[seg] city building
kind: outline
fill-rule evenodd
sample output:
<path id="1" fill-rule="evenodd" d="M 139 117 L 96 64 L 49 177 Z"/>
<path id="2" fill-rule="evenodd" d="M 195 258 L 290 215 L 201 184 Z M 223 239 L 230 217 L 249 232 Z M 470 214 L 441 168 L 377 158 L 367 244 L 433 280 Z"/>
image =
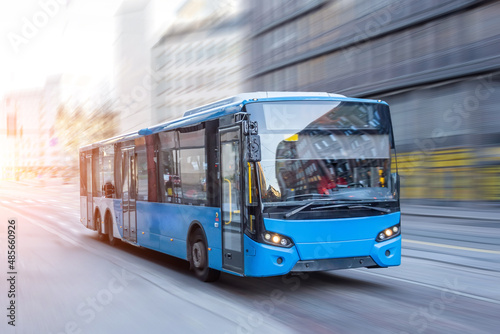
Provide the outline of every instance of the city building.
<path id="1" fill-rule="evenodd" d="M 107 84 L 102 82 L 94 82 L 91 78 L 66 74 L 52 76 L 47 79 L 43 87 L 13 91 L 4 95 L 0 101 L 0 148 L 3 153 L 0 162 L 0 179 L 22 179 L 76 174 L 78 167 L 78 147 L 91 142 L 117 134 L 116 115 L 108 104 L 109 88 Z"/>
<path id="2" fill-rule="evenodd" d="M 47 107 L 49 101 L 45 97 L 43 88 L 13 92 L 5 95 L 2 101 L 1 116 L 2 120 L 6 119 L 6 126 L 7 132 L 2 140 L 3 145 L 2 150 L 3 154 L 0 174 L 3 179 L 21 179 L 29 176 L 34 177 L 42 170 L 55 166 L 59 167 L 63 165 L 64 161 L 60 154 L 56 136 L 54 132 L 52 116 Z"/>
<path id="3" fill-rule="evenodd" d="M 248 16 L 242 1 L 232 0 L 211 1 L 203 0 L 188 0 L 177 12 L 176 19 L 154 46 L 152 52 L 152 58 L 155 80 L 157 84 L 152 94 L 152 119 L 155 124 L 182 116 L 184 112 L 192 108 L 237 94 L 245 91 L 245 87 L 248 70 L 246 66 L 248 60 L 245 56 L 247 46 L 248 26 Z"/>
<path id="4" fill-rule="evenodd" d="M 151 81 L 151 68 L 150 59 L 151 47 L 150 43 L 151 33 L 149 29 L 152 3 L 148 0 L 125 0 L 115 15 L 116 29 L 116 39 L 114 44 L 113 93 L 114 107 L 119 113 L 120 123 L 119 133 L 125 133 L 151 124 L 151 105 L 150 101 Z"/>
<path id="5" fill-rule="evenodd" d="M 305 1 L 257 0 L 252 2 L 252 40 L 251 85 L 254 90 L 325 91 L 358 97 L 382 99 L 391 105 L 397 147 L 399 155 L 398 166 L 403 179 L 402 196 L 409 199 L 453 200 L 457 201 L 500 200 L 500 118 L 497 113 L 500 105 L 500 55 L 498 47 L 500 43 L 500 2 L 475 0 L 412 1 L 408 0 L 353 1 L 345 0 L 309 0 Z"/>

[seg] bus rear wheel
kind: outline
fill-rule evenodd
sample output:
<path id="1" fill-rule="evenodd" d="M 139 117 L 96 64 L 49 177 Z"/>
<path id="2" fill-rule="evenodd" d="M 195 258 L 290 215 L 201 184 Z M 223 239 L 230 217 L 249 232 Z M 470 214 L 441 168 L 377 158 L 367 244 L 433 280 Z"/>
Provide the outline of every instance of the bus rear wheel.
<path id="1" fill-rule="evenodd" d="M 109 216 L 107 216 L 105 220 L 108 233 L 108 241 L 109 245 L 114 246 L 116 245 L 117 241 L 117 240 L 113 235 L 113 223 Z"/>
<path id="2" fill-rule="evenodd" d="M 190 262 L 195 274 L 199 279 L 205 282 L 212 282 L 217 280 L 220 276 L 220 271 L 208 267 L 208 249 L 206 244 L 205 239 L 201 231 L 197 230 L 193 235 L 191 239 L 191 255 Z"/>
<path id="3" fill-rule="evenodd" d="M 98 233 L 98 236 L 99 240 L 104 240 L 105 236 L 106 235 L 102 233 L 101 224 L 101 219 L 99 214 L 96 219 L 96 229 Z"/>

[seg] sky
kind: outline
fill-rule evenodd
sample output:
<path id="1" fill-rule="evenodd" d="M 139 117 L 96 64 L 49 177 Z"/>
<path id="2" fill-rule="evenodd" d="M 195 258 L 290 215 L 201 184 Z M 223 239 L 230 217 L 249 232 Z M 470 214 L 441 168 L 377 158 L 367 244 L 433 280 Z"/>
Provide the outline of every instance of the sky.
<path id="1" fill-rule="evenodd" d="M 29 88 L 42 87 L 47 76 L 60 73 L 77 74 L 83 74 L 98 79 L 111 75 L 112 71 L 114 28 L 113 16 L 120 6 L 123 0 L 26 0 L 16 1 L 0 0 L 0 96 L 9 91 Z M 158 0 L 166 17 L 173 15 L 182 0 Z M 130 1 L 145 1 L 143 0 L 126 0 Z"/>
<path id="2" fill-rule="evenodd" d="M 113 27 L 112 17 L 121 1 L 106 1 L 88 0 L 84 1 L 56 0 L 25 0 L 16 2 L 2 1 L 0 7 L 1 36 L 0 71 L 0 93 L 23 88 L 42 86 L 48 75 L 65 72 L 84 72 L 90 75 L 103 74 L 110 65 Z"/>

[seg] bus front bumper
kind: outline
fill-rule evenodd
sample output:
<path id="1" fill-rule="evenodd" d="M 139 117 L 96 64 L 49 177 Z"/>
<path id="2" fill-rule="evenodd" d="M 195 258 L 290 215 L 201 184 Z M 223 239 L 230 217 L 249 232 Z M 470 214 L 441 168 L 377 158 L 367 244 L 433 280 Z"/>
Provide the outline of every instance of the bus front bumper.
<path id="1" fill-rule="evenodd" d="M 363 254 L 353 252 L 350 248 L 354 242 L 336 242 L 337 255 L 326 258 L 310 258 L 304 259 L 300 257 L 298 248 L 300 249 L 301 245 L 295 245 L 289 248 L 285 248 L 258 243 L 251 239 L 245 236 L 245 276 L 252 276 L 256 277 L 284 275 L 290 272 L 305 272 L 333 270 L 366 267 L 370 268 L 396 266 L 401 264 L 401 236 L 382 242 L 370 241 L 370 246 L 364 248 Z M 317 243 L 315 246 L 322 249 L 326 246 L 331 246 L 331 243 Z M 338 252 L 339 249 L 344 249 L 347 251 Z"/>
<path id="2" fill-rule="evenodd" d="M 365 267 L 374 267 L 378 266 L 373 259 L 369 255 L 364 257 L 341 258 L 335 259 L 306 260 L 305 261 L 299 260 L 292 269 L 291 272 L 301 272 L 322 271 L 342 269 Z"/>

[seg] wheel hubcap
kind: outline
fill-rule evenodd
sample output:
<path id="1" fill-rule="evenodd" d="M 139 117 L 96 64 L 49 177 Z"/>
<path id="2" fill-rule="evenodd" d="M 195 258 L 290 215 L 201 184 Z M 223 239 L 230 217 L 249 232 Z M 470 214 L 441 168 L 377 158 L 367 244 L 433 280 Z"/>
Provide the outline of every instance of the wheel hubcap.
<path id="1" fill-rule="evenodd" d="M 114 238 L 113 235 L 113 228 L 112 224 L 108 221 L 107 223 L 108 227 L 108 238 L 110 242 L 112 242 Z"/>
<path id="2" fill-rule="evenodd" d="M 196 242 L 193 246 L 192 254 L 193 262 L 194 266 L 197 268 L 202 268 L 203 266 L 203 261 L 204 257 L 203 256 L 203 252 L 202 243 L 198 242 Z"/>

